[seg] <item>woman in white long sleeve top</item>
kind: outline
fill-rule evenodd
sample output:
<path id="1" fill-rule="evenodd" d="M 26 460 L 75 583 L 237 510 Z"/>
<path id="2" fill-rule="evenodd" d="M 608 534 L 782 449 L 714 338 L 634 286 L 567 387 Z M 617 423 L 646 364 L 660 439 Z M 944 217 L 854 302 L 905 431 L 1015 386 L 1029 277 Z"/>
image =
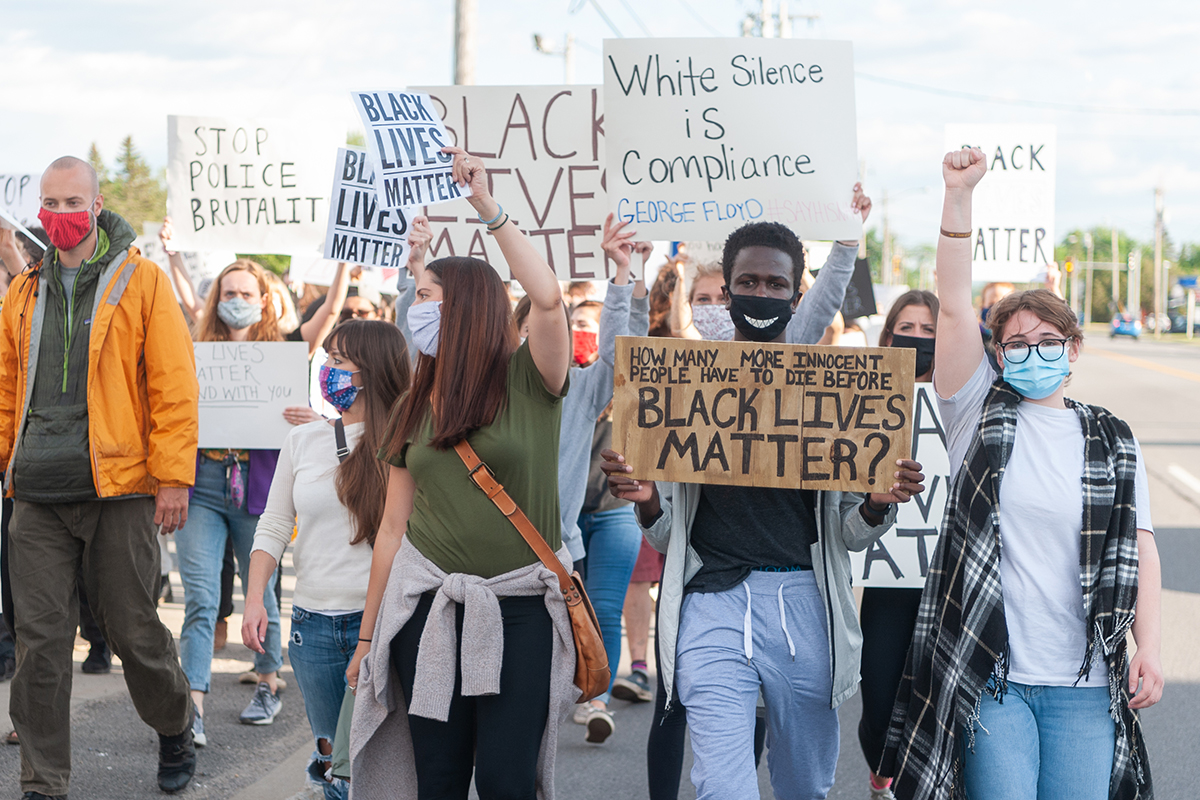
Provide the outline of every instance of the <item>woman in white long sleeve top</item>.
<path id="1" fill-rule="evenodd" d="M 386 485 L 385 473 L 376 457 L 392 405 L 409 386 L 410 366 L 405 339 L 393 324 L 380 321 L 348 321 L 338 326 L 322 345 L 329 355 L 321 371 L 321 389 L 324 399 L 343 413 L 339 420 L 319 420 L 293 428 L 282 448 L 267 502 L 256 529 L 250 567 L 250 588 L 244 617 L 243 638 L 245 645 L 259 652 L 267 626 L 261 592 L 292 537 L 294 525 L 297 531 L 293 558 L 296 576 L 288 656 L 305 700 L 307 714 L 316 745 L 311 773 L 325 775 L 345 688 L 344 673 L 357 647 L 371 564 L 373 541 L 382 516 Z M 337 781 L 325 785 L 326 800 L 342 800 L 348 791 L 345 782 Z"/>

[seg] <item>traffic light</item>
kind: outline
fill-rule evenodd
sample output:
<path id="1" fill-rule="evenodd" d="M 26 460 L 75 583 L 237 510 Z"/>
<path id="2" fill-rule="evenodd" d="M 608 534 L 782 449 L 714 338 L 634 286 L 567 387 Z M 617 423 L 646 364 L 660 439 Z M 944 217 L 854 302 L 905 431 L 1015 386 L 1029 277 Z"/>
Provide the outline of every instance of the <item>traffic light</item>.
<path id="1" fill-rule="evenodd" d="M 1065 271 L 1069 274 L 1073 272 L 1074 265 L 1073 261 L 1069 260 L 1065 262 Z"/>

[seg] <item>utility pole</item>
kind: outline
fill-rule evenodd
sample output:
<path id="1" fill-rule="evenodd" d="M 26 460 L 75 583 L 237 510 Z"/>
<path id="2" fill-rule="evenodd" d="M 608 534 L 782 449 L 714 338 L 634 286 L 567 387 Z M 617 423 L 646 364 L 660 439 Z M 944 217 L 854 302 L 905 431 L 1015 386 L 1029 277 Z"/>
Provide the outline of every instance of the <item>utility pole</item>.
<path id="1" fill-rule="evenodd" d="M 792 30 L 791 18 L 788 12 L 788 0 L 779 0 L 778 23 L 779 38 L 791 38 Z"/>
<path id="2" fill-rule="evenodd" d="M 1141 319 L 1140 288 L 1140 273 L 1141 253 L 1140 248 L 1132 248 L 1128 256 L 1127 273 L 1127 299 L 1128 311 L 1136 319 Z M 1156 320 L 1156 331 L 1158 326 Z"/>
<path id="3" fill-rule="evenodd" d="M 1155 337 L 1161 338 L 1162 321 L 1166 319 L 1166 313 L 1165 294 L 1167 290 L 1166 283 L 1166 278 L 1163 274 L 1163 230 L 1164 196 L 1163 188 L 1160 186 L 1155 189 L 1155 211 L 1156 215 L 1155 226 L 1154 265 L 1154 310 L 1156 322 Z"/>
<path id="4" fill-rule="evenodd" d="M 455 0 L 454 77 L 454 85 L 473 85 L 475 81 L 475 33 L 477 13 L 477 0 Z"/>
<path id="5" fill-rule="evenodd" d="M 1114 314 L 1119 307 L 1120 303 L 1120 297 L 1119 274 L 1120 269 L 1119 258 L 1119 243 L 1117 230 L 1114 226 L 1111 230 L 1112 275 L 1112 301 L 1114 305 Z"/>
<path id="6" fill-rule="evenodd" d="M 575 42 L 573 34 L 567 32 L 565 40 L 565 46 L 561 49 L 551 43 L 539 34 L 533 36 L 535 49 L 542 54 L 557 56 L 562 56 L 564 60 L 564 81 L 568 86 L 575 83 Z"/>
<path id="7" fill-rule="evenodd" d="M 774 14 L 772 8 L 772 0 L 761 0 L 760 22 L 762 38 L 776 38 Z"/>
<path id="8" fill-rule="evenodd" d="M 884 188 L 882 198 L 883 223 L 882 240 L 882 250 L 880 268 L 880 278 L 883 285 L 890 286 L 892 273 L 891 252 L 889 229 L 889 206 L 888 191 Z"/>
<path id="9" fill-rule="evenodd" d="M 1084 310 L 1083 318 L 1085 327 L 1091 323 L 1092 319 L 1093 287 L 1094 237 L 1090 231 L 1084 233 L 1084 242 L 1087 253 L 1087 271 L 1085 291 Z"/>

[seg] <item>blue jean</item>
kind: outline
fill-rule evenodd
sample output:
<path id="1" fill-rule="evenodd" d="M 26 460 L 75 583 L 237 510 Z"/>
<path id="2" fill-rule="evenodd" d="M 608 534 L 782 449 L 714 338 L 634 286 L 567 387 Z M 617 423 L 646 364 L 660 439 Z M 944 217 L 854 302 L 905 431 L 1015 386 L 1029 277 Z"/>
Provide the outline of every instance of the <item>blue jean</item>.
<path id="1" fill-rule="evenodd" d="M 1107 800 L 1115 747 L 1116 725 L 1110 716 L 1108 686 L 1089 687 L 1053 686 L 1032 686 L 1009 681 L 1003 700 L 997 700 L 988 692 L 983 693 L 979 721 L 975 726 L 973 750 L 964 742 L 964 779 L 968 798 L 974 800 Z"/>
<path id="2" fill-rule="evenodd" d="M 249 559 L 258 518 L 244 508 L 236 508 L 229 496 L 225 465 L 207 458 L 200 458 L 186 525 L 176 532 L 176 550 L 179 570 L 185 592 L 185 616 L 180 638 L 181 662 L 193 691 L 209 692 L 214 633 L 221 593 L 221 573 L 227 539 L 232 538 L 238 572 L 244 593 L 248 582 Z M 265 654 L 255 654 L 255 670 L 260 673 L 275 672 L 282 666 L 279 608 L 275 598 L 273 573 L 262 596 L 268 618 L 268 631 L 264 644 Z"/>
<path id="3" fill-rule="evenodd" d="M 775 797 L 797 800 L 823 800 L 832 789 L 839 748 L 839 724 L 836 710 L 831 709 L 832 679 L 825 608 L 812 571 L 780 572 L 754 572 L 741 584 L 724 592 L 686 594 L 681 608 L 676 661 L 676 684 L 680 701 L 686 709 L 694 760 L 691 776 L 698 800 L 758 800 L 759 794 L 754 755 L 756 708 L 760 692 L 765 700 L 767 729 L 767 761 Z"/>
<path id="4" fill-rule="evenodd" d="M 317 613 L 293 606 L 289 647 L 289 660 L 305 701 L 306 712 L 315 743 L 324 738 L 332 747 L 346 687 L 345 672 L 357 646 L 362 612 L 332 616 Z M 344 780 L 325 785 L 325 800 L 343 800 L 349 793 Z M 314 752 L 314 760 L 329 760 L 316 758 L 320 750 Z"/>
<path id="5" fill-rule="evenodd" d="M 587 554 L 579 566 L 589 598 L 593 606 L 604 642 L 612 677 L 616 676 L 621 653 L 622 615 L 625 597 L 641 545 L 642 534 L 631 505 L 616 509 L 580 515 L 579 525 Z M 596 699 L 607 703 L 611 697 L 607 692 Z"/>

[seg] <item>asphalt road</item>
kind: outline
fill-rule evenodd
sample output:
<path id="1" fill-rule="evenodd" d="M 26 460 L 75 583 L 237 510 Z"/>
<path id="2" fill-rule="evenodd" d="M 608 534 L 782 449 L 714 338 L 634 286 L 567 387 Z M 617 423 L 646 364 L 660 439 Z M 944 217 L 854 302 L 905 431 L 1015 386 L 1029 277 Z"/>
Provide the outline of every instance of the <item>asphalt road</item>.
<path id="1" fill-rule="evenodd" d="M 1077 399 L 1105 406 L 1129 422 L 1142 444 L 1150 479 L 1153 512 L 1164 577 L 1163 657 L 1168 685 L 1161 703 L 1143 715 L 1158 798 L 1182 798 L 1194 791 L 1194 767 L 1200 755 L 1200 583 L 1200 345 L 1107 339 L 1093 334 L 1076 366 L 1068 393 Z M 215 663 L 214 688 L 207 702 L 206 725 L 212 745 L 200 752 L 198 777 L 183 797 L 249 800 L 286 800 L 303 787 L 301 773 L 310 747 L 302 699 L 294 686 L 284 695 L 284 710 L 272 727 L 239 726 L 236 715 L 249 699 L 252 687 L 236 685 L 236 673 L 249 666 L 248 650 L 232 643 Z M 136 718 L 117 669 L 111 676 L 76 676 L 73 720 L 74 798 L 161 798 L 154 784 L 155 736 Z M 646 797 L 645 743 L 652 716 L 650 704 L 630 705 L 615 701 L 617 730 L 602 748 L 583 743 L 583 728 L 566 722 L 561 733 L 557 775 L 558 794 L 576 800 Z M 841 757 L 831 798 L 866 798 L 866 769 L 855 735 L 859 709 L 857 696 L 842 707 Z M 0 797 L 19 797 L 17 747 L 0 747 Z M 161 615 L 177 634 L 182 618 L 182 606 L 165 606 Z M 765 765 L 759 770 L 762 797 L 772 797 Z M 695 797 L 687 776 L 689 757 L 680 794 L 681 800 Z M 0 685 L 0 710 L 7 707 L 8 684 Z M 241 621 L 231 617 L 231 631 Z"/>

